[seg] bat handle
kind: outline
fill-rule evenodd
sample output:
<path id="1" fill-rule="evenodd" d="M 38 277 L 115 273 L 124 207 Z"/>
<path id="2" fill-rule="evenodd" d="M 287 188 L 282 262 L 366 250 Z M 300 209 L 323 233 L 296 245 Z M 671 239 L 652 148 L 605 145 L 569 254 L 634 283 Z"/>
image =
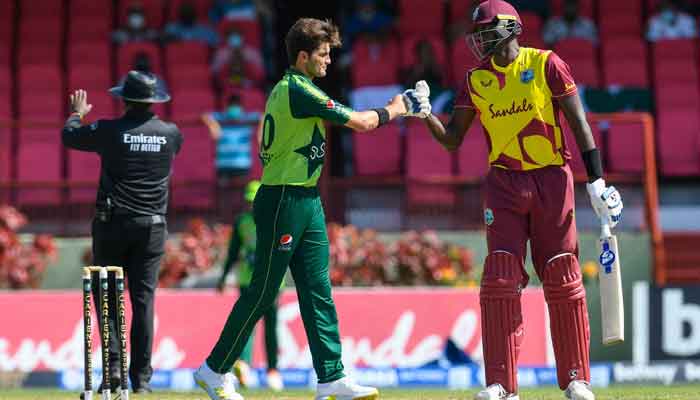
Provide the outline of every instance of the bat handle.
<path id="1" fill-rule="evenodd" d="M 601 238 L 607 238 L 613 235 L 612 234 L 611 228 L 606 218 L 601 218 Z"/>

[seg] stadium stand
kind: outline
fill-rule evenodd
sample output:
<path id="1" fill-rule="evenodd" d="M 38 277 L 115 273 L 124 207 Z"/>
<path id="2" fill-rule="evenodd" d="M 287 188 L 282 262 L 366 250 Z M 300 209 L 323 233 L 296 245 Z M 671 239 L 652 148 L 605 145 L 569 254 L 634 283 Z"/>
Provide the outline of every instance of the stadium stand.
<path id="1" fill-rule="evenodd" d="M 352 81 L 354 87 L 391 85 L 398 83 L 399 79 L 400 51 L 399 46 L 395 41 L 391 40 L 381 44 L 371 44 L 364 40 L 359 39 L 354 42 L 352 52 L 353 56 Z"/>
<path id="2" fill-rule="evenodd" d="M 458 176 L 471 180 L 477 180 L 485 176 L 488 169 L 488 160 L 489 150 L 485 134 L 481 125 L 478 121 L 475 121 L 470 128 L 457 154 L 458 168 Z"/>
<path id="3" fill-rule="evenodd" d="M 87 89 L 95 109 L 90 119 L 114 116 L 122 107 L 105 92 L 133 65 L 134 57 L 142 52 L 150 57 L 153 70 L 164 77 L 174 98 L 170 106 L 158 105 L 155 111 L 181 122 L 195 123 L 202 111 L 215 111 L 230 92 L 239 93 L 244 110 L 263 111 L 265 102 L 265 87 L 217 87 L 209 65 L 213 49 L 198 43 L 131 43 L 114 47 L 110 42 L 110 32 L 123 24 L 127 9 L 136 2 L 143 4 L 149 26 L 159 28 L 176 19 L 179 6 L 187 0 L 126 0 L 99 2 L 88 0 L 44 0 L 41 7 L 30 7 L 31 0 L 0 1 L 0 121 L 18 119 L 17 129 L 0 123 L 0 180 L 12 179 L 12 170 L 20 182 L 94 182 L 94 166 L 80 155 L 54 150 L 55 142 L 39 143 L 37 131 L 50 130 L 46 124 L 60 124 L 67 110 L 64 98 L 68 90 Z M 581 14 L 593 18 L 599 29 L 599 44 L 578 40 L 563 40 L 553 48 L 570 66 L 580 85 L 593 88 L 620 87 L 648 88 L 654 93 L 660 173 L 669 176 L 700 176 L 698 120 L 700 116 L 700 81 L 697 64 L 698 40 L 662 41 L 650 46 L 642 39 L 646 20 L 655 9 L 657 0 L 635 1 L 581 0 Z M 381 45 L 360 37 L 353 41 L 350 84 L 353 89 L 400 84 L 402 69 L 414 63 L 416 41 L 426 37 L 432 44 L 447 81 L 457 90 L 463 83 L 465 71 L 477 62 L 461 37 L 448 44 L 445 26 L 469 18 L 471 0 L 436 1 L 396 0 L 398 20 L 394 34 Z M 379 129 L 376 135 L 353 136 L 354 152 L 349 155 L 358 176 L 392 175 L 411 178 L 441 175 L 472 179 L 482 178 L 486 171 L 482 150 L 487 146 L 481 127 L 473 127 L 459 152 L 446 157 L 420 125 L 410 122 L 404 126 L 395 124 Z M 597 136 L 603 138 L 607 165 L 613 173 L 640 173 L 642 150 L 633 133 L 640 128 L 634 123 L 615 122 L 601 130 L 594 126 Z M 186 125 L 187 152 L 178 162 L 175 183 L 193 180 L 214 183 L 214 145 L 202 127 Z M 235 28 L 248 44 L 261 45 L 264 33 L 258 20 L 222 20 L 215 28 L 222 35 Z M 539 14 L 522 11 L 525 32 L 520 39 L 524 45 L 543 47 L 541 36 L 544 21 Z M 49 176 L 36 176 L 22 163 L 35 161 L 34 152 L 48 150 L 47 160 L 60 166 Z M 176 202 L 184 206 L 205 204 L 204 193 L 178 196 Z M 424 166 L 416 149 L 442 154 L 439 162 Z M 193 0 L 201 22 L 206 22 L 211 0 Z M 566 127 L 575 172 L 583 173 L 577 150 Z M 563 0 L 550 0 L 553 16 L 561 13 Z M 69 190 L 69 201 L 79 201 L 81 195 Z M 370 149 L 383 147 L 382 157 L 377 157 Z M 60 195 L 46 198 L 60 201 Z"/>
<path id="4" fill-rule="evenodd" d="M 388 124 L 377 129 L 371 134 L 365 134 L 353 135 L 353 153 L 355 164 L 355 168 L 354 173 L 359 176 L 392 176 L 401 174 L 402 151 L 401 148 L 401 136 L 400 127 L 395 124 Z M 380 148 L 382 149 L 382 157 L 377 157 L 374 150 Z"/>

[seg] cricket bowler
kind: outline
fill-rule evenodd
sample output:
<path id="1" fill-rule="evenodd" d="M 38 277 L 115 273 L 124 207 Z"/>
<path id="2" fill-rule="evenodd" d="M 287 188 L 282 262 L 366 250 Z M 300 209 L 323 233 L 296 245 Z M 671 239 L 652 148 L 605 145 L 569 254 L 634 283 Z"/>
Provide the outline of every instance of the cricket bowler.
<path id="1" fill-rule="evenodd" d="M 328 271 L 329 247 L 324 212 L 317 187 L 327 149 L 324 120 L 360 131 L 371 130 L 399 116 L 424 116 L 430 113 L 430 105 L 407 99 L 409 94 L 398 94 L 383 108 L 357 112 L 333 100 L 313 83 L 313 79 L 324 77 L 331 61 L 330 50 L 341 45 L 337 27 L 332 22 L 303 17 L 290 28 L 285 40 L 290 67 L 268 96 L 263 122 L 263 133 L 260 145 L 260 156 L 263 161 L 262 184 L 254 200 L 253 213 L 257 231 L 255 264 L 249 287 L 237 300 L 211 353 L 194 375 L 196 382 L 215 400 L 239 400 L 243 398 L 235 389 L 235 378 L 230 372 L 235 361 L 239 359 L 254 326 L 261 316 L 274 302 L 288 265 L 295 282 L 301 314 L 318 380 L 316 400 L 331 400 L 374 399 L 378 397 L 377 389 L 358 385 L 345 376 L 341 356 L 341 347 L 336 310 L 332 297 Z M 413 105 L 409 113 L 406 104 Z"/>
<path id="2" fill-rule="evenodd" d="M 590 386 L 589 349 L 590 336 L 585 293 L 578 260 L 578 249 L 574 210 L 574 190 L 572 173 L 568 163 L 570 152 L 559 122 L 559 110 L 563 113 L 574 134 L 585 164 L 589 181 L 587 188 L 595 213 L 612 227 L 618 223 L 623 206 L 620 195 L 614 187 L 606 187 L 600 155 L 595 145 L 569 66 L 552 51 L 519 46 L 517 38 L 524 28 L 517 12 L 507 1 L 489 0 L 478 5 L 473 14 L 473 30 L 468 37 L 469 45 L 481 62 L 477 67 L 468 71 L 447 128 L 433 114 L 424 118 L 432 134 L 445 148 L 452 151 L 458 149 L 477 112 L 488 141 L 490 169 L 485 180 L 485 219 L 488 249 L 480 290 L 481 321 L 486 388 L 475 395 L 475 400 L 519 399 L 516 374 L 518 355 L 524 335 L 520 293 L 530 280 L 524 268 L 526 244 L 529 239 L 534 268 L 542 283 L 548 311 L 559 386 L 570 400 L 591 400 L 595 398 Z M 420 107 L 428 103 L 429 87 L 422 80 L 408 97 Z"/>

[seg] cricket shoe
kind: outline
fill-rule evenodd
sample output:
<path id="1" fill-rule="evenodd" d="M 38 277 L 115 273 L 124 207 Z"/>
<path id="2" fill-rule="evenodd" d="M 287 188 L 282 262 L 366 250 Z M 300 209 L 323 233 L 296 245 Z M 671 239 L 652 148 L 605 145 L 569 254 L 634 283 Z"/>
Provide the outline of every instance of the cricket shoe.
<path id="1" fill-rule="evenodd" d="M 327 383 L 319 383 L 317 386 L 317 394 L 314 400 L 373 400 L 378 399 L 379 393 L 377 388 L 361 386 L 355 383 L 347 377 L 344 377 L 335 381 Z"/>
<path id="2" fill-rule="evenodd" d="M 585 381 L 581 380 L 575 380 L 570 382 L 565 392 L 566 398 L 570 400 L 596 400 L 591 388 L 590 384 Z"/>
<path id="3" fill-rule="evenodd" d="M 241 360 L 237 360 L 233 366 L 233 372 L 238 380 L 238 382 L 243 389 L 249 386 L 252 378 L 251 375 L 251 369 L 249 365 L 245 361 Z"/>
<path id="4" fill-rule="evenodd" d="M 282 377 L 280 373 L 275 369 L 270 369 L 267 373 L 267 386 L 273 391 L 278 392 L 284 390 L 284 385 Z"/>
<path id="5" fill-rule="evenodd" d="M 508 394 L 505 390 L 501 384 L 496 383 L 489 386 L 479 392 L 474 396 L 474 400 L 519 400 L 519 396 L 516 394 Z"/>
<path id="6" fill-rule="evenodd" d="M 204 389 L 212 400 L 244 400 L 243 396 L 236 392 L 235 383 L 235 376 L 231 373 L 219 374 L 210 369 L 205 360 L 205 362 L 194 373 L 194 381 L 203 389 Z"/>

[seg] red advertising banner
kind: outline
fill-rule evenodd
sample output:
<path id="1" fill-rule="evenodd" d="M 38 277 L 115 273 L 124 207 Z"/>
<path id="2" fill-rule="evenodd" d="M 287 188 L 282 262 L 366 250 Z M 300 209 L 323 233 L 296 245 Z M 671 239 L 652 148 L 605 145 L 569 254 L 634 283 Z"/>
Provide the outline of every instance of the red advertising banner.
<path id="1" fill-rule="evenodd" d="M 406 289 L 335 289 L 334 296 L 339 315 L 344 361 L 348 366 L 381 368 L 386 367 L 412 368 L 437 360 L 443 356 L 446 342 L 449 338 L 476 362 L 481 360 L 481 339 L 478 291 L 467 289 Z M 0 371 L 22 370 L 28 371 L 80 369 L 83 363 L 82 319 L 81 292 L 26 292 L 0 292 Z M 153 365 L 156 369 L 196 368 L 207 355 L 217 338 L 236 297 L 236 293 L 220 294 L 213 291 L 180 291 L 158 290 L 156 300 L 156 334 L 154 342 Z M 295 294 L 292 288 L 282 293 L 278 314 L 279 368 L 311 368 L 312 364 Z M 520 358 L 520 365 L 542 366 L 550 364 L 547 349 L 546 308 L 540 289 L 523 291 L 523 309 L 525 321 L 525 336 Z M 262 367 L 263 359 L 262 329 L 258 329 L 253 364 Z M 99 348 L 94 348 L 94 365 L 99 366 Z M 93 344 L 100 344 L 96 328 Z"/>

